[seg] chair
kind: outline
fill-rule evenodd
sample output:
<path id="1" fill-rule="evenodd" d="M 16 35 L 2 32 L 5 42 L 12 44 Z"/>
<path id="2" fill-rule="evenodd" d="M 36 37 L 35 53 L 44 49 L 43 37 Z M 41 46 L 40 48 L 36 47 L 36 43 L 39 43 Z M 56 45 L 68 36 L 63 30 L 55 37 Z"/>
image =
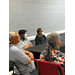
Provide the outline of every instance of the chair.
<path id="1" fill-rule="evenodd" d="M 65 75 L 65 74 L 62 67 L 61 68 L 60 64 L 55 63 L 41 60 L 35 59 L 34 60 L 35 64 L 37 68 L 37 71 L 38 75 Z"/>
<path id="2" fill-rule="evenodd" d="M 13 75 L 17 75 L 18 74 L 14 73 L 14 68 L 15 68 L 19 71 L 20 75 L 22 75 L 22 74 L 18 68 L 18 67 L 14 62 L 10 61 L 9 62 L 9 71 L 13 70 Z"/>
<path id="3" fill-rule="evenodd" d="M 13 70 L 13 66 L 14 66 L 12 62 L 9 61 L 9 71 L 12 71 Z"/>

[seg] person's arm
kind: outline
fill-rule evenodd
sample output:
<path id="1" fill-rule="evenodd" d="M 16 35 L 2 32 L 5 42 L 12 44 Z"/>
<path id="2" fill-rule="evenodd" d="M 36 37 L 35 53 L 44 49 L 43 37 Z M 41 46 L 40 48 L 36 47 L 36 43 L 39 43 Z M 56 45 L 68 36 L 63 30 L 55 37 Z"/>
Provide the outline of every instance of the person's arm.
<path id="1" fill-rule="evenodd" d="M 34 58 L 33 53 L 30 52 L 26 50 L 23 52 L 28 56 L 29 56 L 30 59 L 34 60 Z"/>
<path id="2" fill-rule="evenodd" d="M 33 47 L 33 45 L 30 45 L 30 47 Z"/>
<path id="3" fill-rule="evenodd" d="M 30 52 L 26 50 L 23 52 L 27 55 L 28 55 L 32 52 Z"/>
<path id="4" fill-rule="evenodd" d="M 26 38 L 26 39 L 28 43 L 28 45 L 23 47 L 23 49 L 30 48 L 28 47 L 33 47 L 32 43 Z"/>
<path id="5" fill-rule="evenodd" d="M 28 40 L 28 44 L 30 44 L 29 48 L 30 47 L 33 47 L 32 43 Z"/>
<path id="6" fill-rule="evenodd" d="M 39 40 L 36 38 L 35 39 L 35 44 L 36 46 L 40 44 Z"/>
<path id="7" fill-rule="evenodd" d="M 30 44 L 28 44 L 28 45 L 23 47 L 23 49 L 29 48 L 30 46 Z"/>
<path id="8" fill-rule="evenodd" d="M 31 64 L 32 59 L 31 59 L 29 55 L 26 56 L 30 58 L 30 59 L 28 63 L 26 64 Z"/>
<path id="9" fill-rule="evenodd" d="M 15 59 L 16 59 L 23 63 L 24 64 L 31 64 L 32 59 L 27 56 L 23 51 L 19 50 L 16 52 L 15 53 L 15 57 L 14 55 Z"/>

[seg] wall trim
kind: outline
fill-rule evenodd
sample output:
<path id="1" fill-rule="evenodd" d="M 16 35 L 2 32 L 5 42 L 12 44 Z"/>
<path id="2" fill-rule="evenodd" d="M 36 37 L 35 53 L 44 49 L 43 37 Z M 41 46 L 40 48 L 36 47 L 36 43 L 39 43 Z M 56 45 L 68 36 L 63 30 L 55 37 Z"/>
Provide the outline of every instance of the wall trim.
<path id="1" fill-rule="evenodd" d="M 58 33 L 59 34 L 65 33 L 65 30 L 61 30 L 59 31 L 54 31 L 47 33 L 43 34 L 46 36 L 51 33 L 54 32 Z M 34 40 L 36 36 L 36 35 L 32 36 L 26 38 L 29 40 Z"/>

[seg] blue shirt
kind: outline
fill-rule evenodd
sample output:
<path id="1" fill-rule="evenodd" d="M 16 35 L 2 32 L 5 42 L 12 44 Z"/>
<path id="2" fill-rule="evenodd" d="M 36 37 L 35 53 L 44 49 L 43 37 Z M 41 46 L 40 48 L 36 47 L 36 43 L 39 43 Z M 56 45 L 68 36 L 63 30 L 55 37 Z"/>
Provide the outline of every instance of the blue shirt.
<path id="1" fill-rule="evenodd" d="M 28 58 L 26 54 L 25 54 L 23 49 L 16 45 L 10 44 L 9 45 L 9 60 L 14 62 L 19 68 L 19 69 L 23 75 L 30 75 L 29 72 L 32 72 L 32 65 L 31 64 L 27 65 L 27 64 L 30 59 L 29 56 Z"/>

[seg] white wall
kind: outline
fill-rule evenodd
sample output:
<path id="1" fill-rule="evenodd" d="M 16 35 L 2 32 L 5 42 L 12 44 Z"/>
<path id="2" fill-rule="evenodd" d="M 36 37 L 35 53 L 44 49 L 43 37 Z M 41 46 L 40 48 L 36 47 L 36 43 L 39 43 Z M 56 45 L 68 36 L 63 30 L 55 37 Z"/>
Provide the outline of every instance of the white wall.
<path id="1" fill-rule="evenodd" d="M 9 0 L 9 31 L 14 31 L 18 32 L 18 30 L 23 29 L 29 30 L 26 32 L 28 32 L 28 36 L 31 36 L 36 35 L 36 31 L 38 27 L 40 27 L 45 31 L 43 32 L 48 33 L 54 31 L 65 30 L 65 0 Z"/>

